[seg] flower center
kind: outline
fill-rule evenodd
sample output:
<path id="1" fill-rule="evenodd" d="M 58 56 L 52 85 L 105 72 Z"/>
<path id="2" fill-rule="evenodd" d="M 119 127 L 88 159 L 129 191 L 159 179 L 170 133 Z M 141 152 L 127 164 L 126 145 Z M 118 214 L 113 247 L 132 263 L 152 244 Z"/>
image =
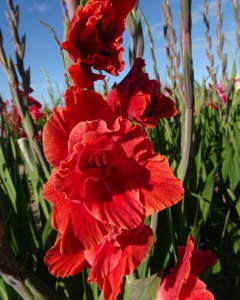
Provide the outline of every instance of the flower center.
<path id="1" fill-rule="evenodd" d="M 107 158 L 106 151 L 102 150 L 91 154 L 89 157 L 88 161 L 89 163 L 98 167 L 106 167 L 107 165 Z"/>

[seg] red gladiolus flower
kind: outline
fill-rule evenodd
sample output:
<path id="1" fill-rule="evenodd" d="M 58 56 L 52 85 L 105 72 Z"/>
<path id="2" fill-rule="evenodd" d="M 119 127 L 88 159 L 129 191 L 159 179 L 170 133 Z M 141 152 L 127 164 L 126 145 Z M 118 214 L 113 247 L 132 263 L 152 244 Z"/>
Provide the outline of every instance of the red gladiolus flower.
<path id="1" fill-rule="evenodd" d="M 96 70 L 103 70 L 115 76 L 123 69 L 124 63 L 122 60 L 122 53 L 124 50 L 122 46 L 122 35 L 126 25 L 126 16 L 132 9 L 136 3 L 136 0 L 130 0 L 123 2 L 120 0 L 91 0 L 86 3 L 84 7 L 78 6 L 76 11 L 69 25 L 66 40 L 60 46 L 67 51 L 75 64 L 71 65 L 68 70 L 76 86 L 83 87 L 81 88 L 92 86 L 95 80 L 103 79 L 105 76 L 92 73 L 90 68 L 92 67 Z"/>
<path id="2" fill-rule="evenodd" d="M 39 109 L 42 107 L 41 103 L 31 96 L 29 94 L 27 97 L 28 101 L 28 105 L 31 106 L 31 105 L 35 105 L 36 108 Z M 24 91 L 20 90 L 22 89 L 18 89 L 18 91 L 21 95 L 23 98 L 25 95 Z"/>
<path id="3" fill-rule="evenodd" d="M 132 126 L 129 121 L 118 118 L 114 124 L 112 129 L 108 129 L 106 122 L 102 120 L 87 121 L 78 123 L 71 131 L 68 137 L 68 156 L 60 162 L 60 167 L 56 173 L 54 182 L 55 190 L 64 193 L 66 198 L 77 203 L 83 203 L 90 214 L 100 221 L 124 229 L 132 229 L 139 225 L 145 217 L 155 212 L 165 208 L 178 202 L 182 197 L 183 190 L 180 181 L 176 179 L 168 165 L 166 158 L 153 153 L 153 147 L 142 128 L 138 125 Z M 60 126 L 55 125 L 59 128 L 57 139 L 54 131 L 44 135 L 44 140 L 57 141 L 56 148 L 65 151 L 65 146 L 62 142 L 65 138 L 63 132 L 61 137 Z M 46 157 L 49 157 L 48 152 L 45 147 Z M 60 154 L 59 157 L 64 156 Z"/>
<path id="4" fill-rule="evenodd" d="M 219 97 L 222 102 L 222 103 L 224 106 L 227 102 L 227 98 L 226 96 L 224 82 L 223 84 L 222 80 L 220 80 L 219 83 L 217 83 L 215 87 L 217 94 L 218 92 Z"/>
<path id="5" fill-rule="evenodd" d="M 186 247 L 178 247 L 178 260 L 176 264 L 168 275 L 162 281 L 159 289 L 158 296 L 157 300 L 214 300 L 212 293 L 206 290 L 206 285 L 196 277 L 206 269 L 216 263 L 215 255 L 210 251 L 206 252 L 198 249 L 194 251 L 194 242 L 193 238 L 189 235 L 187 242 Z"/>
<path id="6" fill-rule="evenodd" d="M 141 127 L 137 125 L 133 126 L 128 120 L 118 117 L 113 125 L 113 116 L 109 106 L 103 99 L 101 95 L 90 91 L 71 88 L 65 95 L 66 105 L 65 109 L 55 108 L 52 116 L 44 127 L 43 138 L 44 149 L 46 157 L 53 166 L 58 168 L 54 176 L 54 190 L 63 193 L 65 198 L 79 204 L 83 204 L 85 209 L 98 221 L 124 229 L 132 229 L 139 225 L 145 217 L 176 203 L 182 198 L 183 190 L 181 183 L 174 175 L 168 164 L 166 157 L 154 153 L 152 144 Z"/>
<path id="7" fill-rule="evenodd" d="M 217 110 L 217 109 L 216 105 L 212 102 L 210 102 L 209 104 L 216 112 Z"/>
<path id="8" fill-rule="evenodd" d="M 159 119 L 167 117 L 175 116 L 177 112 L 174 101 L 159 92 L 160 83 L 156 80 L 150 80 L 147 73 L 144 73 L 142 69 L 145 65 L 144 59 L 137 58 L 132 68 L 125 78 L 109 93 L 106 99 L 113 111 L 126 118 L 140 123 L 146 127 L 152 127 L 156 126 Z"/>
<path id="9" fill-rule="evenodd" d="M 93 249 L 89 251 L 85 251 L 85 258 L 92 267 L 88 279 L 88 283 L 95 282 L 103 292 L 105 299 L 111 300 L 115 300 L 122 289 L 123 281 L 125 275 L 128 275 L 134 271 L 138 266 L 147 256 L 152 246 L 154 240 L 152 231 L 149 226 L 141 224 L 138 228 L 130 231 L 120 230 L 118 234 L 110 236 L 104 240 L 104 242 Z"/>
<path id="10" fill-rule="evenodd" d="M 39 111 L 39 107 L 38 109 L 34 103 L 33 106 L 32 104 L 29 108 L 29 111 L 32 117 L 35 121 L 37 121 L 41 118 L 46 118 L 46 114 Z"/>

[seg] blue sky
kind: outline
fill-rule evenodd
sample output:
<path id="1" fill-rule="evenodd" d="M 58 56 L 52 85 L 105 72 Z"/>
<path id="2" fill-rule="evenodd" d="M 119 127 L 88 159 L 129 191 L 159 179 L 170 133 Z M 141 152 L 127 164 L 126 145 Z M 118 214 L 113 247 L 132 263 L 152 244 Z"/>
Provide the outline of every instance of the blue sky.
<path id="1" fill-rule="evenodd" d="M 38 20 L 42 20 L 53 28 L 56 32 L 59 40 L 62 41 L 63 37 L 63 31 L 62 12 L 60 4 L 60 0 L 45 1 L 35 0 L 14 0 L 14 5 L 19 4 L 20 10 L 20 35 L 26 34 L 26 45 L 25 68 L 30 66 L 31 76 L 31 85 L 34 90 L 32 94 L 35 98 L 42 102 L 49 102 L 49 98 L 47 90 L 47 81 L 42 69 L 46 71 L 54 87 L 59 86 L 61 92 L 65 91 L 64 78 L 64 68 L 60 57 L 58 48 L 51 34 Z M 155 54 L 160 75 L 163 81 L 165 81 L 166 75 L 166 66 L 168 63 L 165 52 L 165 41 L 163 35 L 162 1 L 154 0 L 139 0 L 140 5 L 145 14 L 151 28 L 155 44 Z M 208 62 L 205 52 L 206 42 L 204 34 L 205 28 L 202 15 L 203 11 L 203 1 L 192 0 L 192 29 L 193 57 L 195 77 L 196 81 L 201 81 L 202 77 L 207 75 L 206 67 Z M 230 48 L 225 41 L 224 53 L 228 52 L 228 67 L 230 68 L 232 64 L 230 51 L 236 52 L 237 46 L 235 35 L 236 26 L 233 15 L 232 1 L 228 0 L 222 0 L 223 22 L 222 31 L 229 42 Z M 14 52 L 9 31 L 7 22 L 4 11 L 8 11 L 6 1 L 2 0 L 0 3 L 0 26 L 2 31 L 4 47 L 7 55 L 13 56 Z M 215 58 L 215 67 L 219 64 L 217 52 L 217 40 L 216 31 L 217 17 L 216 0 L 210 0 L 209 5 L 210 35 L 212 39 L 212 52 Z M 172 10 L 173 22 L 177 37 L 179 51 L 179 0 L 170 0 L 169 2 Z M 126 74 L 129 70 L 128 57 L 128 49 L 130 41 L 127 31 L 124 35 L 124 46 L 125 48 L 124 59 L 126 63 L 126 67 L 119 77 L 110 78 L 111 82 L 119 82 Z M 6 76 L 2 67 L 0 65 L 0 93 L 4 99 L 11 99 Z M 144 35 L 146 37 L 144 57 L 147 65 L 146 69 L 152 79 L 153 77 L 152 68 L 149 51 L 149 45 L 145 28 Z M 237 63 L 239 67 L 239 54 L 237 54 Z M 96 86 L 100 85 L 100 81 Z"/>

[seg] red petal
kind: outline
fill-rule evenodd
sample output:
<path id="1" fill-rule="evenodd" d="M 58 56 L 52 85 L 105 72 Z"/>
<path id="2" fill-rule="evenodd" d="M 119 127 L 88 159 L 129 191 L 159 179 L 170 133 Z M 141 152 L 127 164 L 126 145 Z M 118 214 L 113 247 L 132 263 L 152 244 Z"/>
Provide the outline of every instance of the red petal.
<path id="1" fill-rule="evenodd" d="M 72 64 L 68 69 L 68 71 L 75 85 L 79 87 L 80 88 L 86 88 L 90 87 L 94 85 L 94 81 L 100 80 L 105 78 L 105 76 L 104 75 L 96 74 L 91 72 L 90 67 L 85 67 L 79 60 L 75 63 L 77 64 Z"/>
<path id="2" fill-rule="evenodd" d="M 197 249 L 193 251 L 192 256 L 190 261 L 191 265 L 191 274 L 195 276 L 197 276 L 203 272 L 208 268 L 212 266 L 216 263 L 216 258 L 214 254 L 211 250 L 207 251 L 203 251 L 199 249 Z"/>
<path id="3" fill-rule="evenodd" d="M 68 157 L 68 139 L 71 131 L 79 122 L 83 121 L 100 119 L 105 121 L 110 127 L 113 122 L 113 115 L 109 106 L 100 94 L 87 90 L 82 90 L 75 87 L 70 87 L 66 92 L 64 96 L 66 105 L 63 109 L 57 108 L 53 109 L 53 113 L 52 115 L 46 124 L 43 131 L 43 145 L 46 158 L 53 167 L 59 166 L 60 162 Z"/>
<path id="4" fill-rule="evenodd" d="M 84 146 L 83 151 L 87 150 L 84 148 L 91 148 L 88 150 L 91 150 L 94 154 L 94 151 L 109 150 L 111 150 L 112 144 L 112 140 L 110 135 L 108 136 L 107 134 L 112 132 L 107 128 L 107 123 L 102 120 L 95 120 L 97 121 L 86 122 L 82 122 L 76 125 L 72 131 L 71 132 L 69 137 L 68 146 L 69 153 L 70 153 L 74 150 L 74 146 L 79 143 L 80 144 Z"/>
<path id="5" fill-rule="evenodd" d="M 117 265 L 109 274 L 109 275 L 102 279 L 97 279 L 96 282 L 99 287 L 103 292 L 105 299 L 111 300 L 115 300 L 122 289 L 123 281 L 125 275 L 128 275 L 142 263 L 148 254 L 152 246 L 154 240 L 153 235 L 151 228 L 145 225 L 141 231 L 136 234 L 130 234 L 126 235 L 126 239 L 122 241 L 122 246 L 121 244 L 122 251 L 122 255 Z"/>
<path id="6" fill-rule="evenodd" d="M 141 198 L 145 208 L 145 216 L 149 216 L 156 212 L 164 209 L 175 204 L 181 200 L 184 191 L 182 187 L 181 181 L 175 177 L 171 169 L 165 156 L 156 155 L 155 158 L 153 158 L 146 163 L 145 167 L 140 179 L 138 181 L 141 194 Z"/>
<path id="7" fill-rule="evenodd" d="M 128 13 L 133 9 L 137 1 L 136 0 L 132 0 L 124 1 L 124 5 L 123 2 L 120 0 L 110 0 L 114 8 L 116 16 L 122 19 L 123 20 L 127 17 Z"/>
<path id="8" fill-rule="evenodd" d="M 190 264 L 190 260 L 194 246 L 193 239 L 189 238 L 187 242 L 187 243 L 184 255 L 182 258 L 178 258 L 178 260 L 176 264 L 171 271 L 163 280 L 161 283 L 158 295 L 158 299 L 161 300 L 161 299 L 168 300 L 178 299 L 181 290 L 183 285 L 186 283 L 190 274 L 190 270 L 191 268 Z"/>
<path id="9" fill-rule="evenodd" d="M 121 148 L 123 148 L 128 158 L 133 158 L 141 167 L 145 165 L 146 160 L 154 156 L 153 153 L 153 146 L 148 137 L 147 138 L 144 130 L 138 125 L 133 126 L 129 121 L 118 117 L 114 125 L 119 127 L 119 132 L 116 134 L 119 134 L 119 138 L 114 140 L 119 144 Z M 137 172 L 136 175 L 138 177 L 141 175 Z M 138 170 L 142 172 L 142 167 Z M 131 177 L 133 176 L 132 172 Z M 131 171 L 133 171 L 131 167 Z"/>
<path id="10" fill-rule="evenodd" d="M 176 115 L 177 112 L 174 101 L 159 92 L 160 83 L 156 80 L 150 80 L 147 73 L 144 73 L 142 69 L 145 65 L 144 59 L 138 58 L 137 57 L 131 70 L 125 77 L 108 95 L 106 99 L 113 111 L 126 118 L 140 123 L 146 127 L 152 127 L 156 126 L 159 119 Z"/>
<path id="11" fill-rule="evenodd" d="M 204 255 L 202 250 L 193 250 L 194 246 L 194 242 L 193 238 L 189 235 L 187 242 L 186 247 L 178 247 L 178 260 L 176 264 L 171 271 L 163 280 L 160 286 L 158 294 L 158 300 L 170 300 L 174 299 L 185 300 L 214 300 L 213 296 L 210 292 L 206 290 L 206 285 L 192 274 L 192 267 L 193 269 L 193 273 L 199 272 L 204 270 L 212 264 L 214 260 L 213 254 L 208 253 L 207 251 Z M 195 251 L 196 258 L 192 259 Z M 205 263 L 203 259 L 207 259 L 208 263 Z M 204 264 L 204 268 L 201 267 L 200 264 Z M 196 264 L 199 266 L 196 267 L 192 264 Z M 201 256 L 201 262 L 199 259 Z"/>
<path id="12" fill-rule="evenodd" d="M 85 155 L 86 153 L 73 152 L 68 158 L 67 160 L 61 162 L 61 167 L 56 175 L 55 185 L 55 189 L 64 193 L 66 198 L 75 202 L 84 203 L 86 191 L 85 182 L 89 177 L 98 178 L 101 176 L 102 170 L 101 168 L 87 168 L 83 165 L 89 164 L 87 160 L 89 157 L 89 155 Z"/>
<path id="13" fill-rule="evenodd" d="M 96 247 L 96 249 L 88 251 L 85 252 L 85 256 L 87 260 L 92 266 L 91 271 L 88 278 L 88 282 L 90 283 L 97 280 L 101 279 L 109 275 L 109 274 L 118 264 L 122 254 L 122 249 L 117 247 L 109 242 L 107 238 L 102 244 Z"/>
<path id="14" fill-rule="evenodd" d="M 45 125 L 43 131 L 43 147 L 45 156 L 48 161 L 53 167 L 57 167 L 59 165 L 60 161 L 66 158 L 68 154 L 67 149 L 68 134 L 68 129 L 62 115 L 62 109 L 58 108 L 54 108 L 52 115 Z"/>
<path id="15" fill-rule="evenodd" d="M 186 283 L 183 285 L 178 298 L 180 300 L 214 300 L 214 297 L 212 293 L 206 290 L 206 285 L 201 281 L 194 276 L 190 274 Z"/>
<path id="16" fill-rule="evenodd" d="M 83 251 L 78 252 L 75 254 L 71 254 L 65 257 L 60 254 L 60 248 L 61 238 L 62 237 L 58 238 L 54 246 L 47 252 L 45 257 L 44 260 L 47 265 L 49 265 L 48 269 L 50 273 L 54 275 L 54 276 L 63 277 L 67 277 L 73 275 L 75 275 L 82 271 L 84 268 L 89 267 L 89 265 L 86 260 Z"/>
<path id="17" fill-rule="evenodd" d="M 117 107 L 117 111 L 120 113 L 121 108 L 125 114 L 127 110 L 129 103 L 129 99 L 124 98 L 128 95 L 129 90 L 129 86 L 134 83 L 135 83 L 138 77 L 138 84 L 145 82 L 149 80 L 148 74 L 143 72 L 142 69 L 145 65 L 145 63 L 143 59 L 139 58 L 137 58 L 133 66 L 129 72 L 119 84 L 107 95 L 106 100 L 112 108 L 113 112 Z"/>
<path id="18" fill-rule="evenodd" d="M 103 180 L 99 179 L 89 178 L 86 182 L 86 193 L 85 204 L 88 211 L 95 217 L 102 222 L 114 225 L 117 227 L 125 229 L 130 229 L 135 227 L 139 225 L 142 221 L 144 217 L 143 214 L 143 209 L 142 205 L 139 200 L 139 192 L 135 189 L 127 190 L 127 186 L 121 182 L 113 180 Z"/>
<path id="19" fill-rule="evenodd" d="M 52 224 L 53 228 L 59 231 L 62 235 L 62 254 L 66 254 L 71 252 L 75 253 L 74 246 L 77 242 L 83 249 L 91 249 L 103 241 L 104 237 L 112 229 L 106 224 L 104 224 L 99 221 L 90 214 L 82 203 L 77 203 L 67 200 L 62 192 L 57 192 L 54 188 L 54 176 L 58 170 L 53 170 L 53 171 L 48 181 L 44 186 L 43 191 L 43 195 L 48 201 L 54 205 L 52 215 Z"/>

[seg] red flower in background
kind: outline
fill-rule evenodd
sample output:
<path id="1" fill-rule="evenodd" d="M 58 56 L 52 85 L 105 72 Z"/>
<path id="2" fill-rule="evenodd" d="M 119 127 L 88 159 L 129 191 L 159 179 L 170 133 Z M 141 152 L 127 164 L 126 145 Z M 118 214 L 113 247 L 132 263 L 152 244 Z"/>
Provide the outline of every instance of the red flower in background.
<path id="1" fill-rule="evenodd" d="M 42 107 L 41 103 L 34 98 L 30 95 L 27 95 L 28 103 L 29 106 L 34 105 L 36 105 L 34 106 L 38 109 L 41 109 Z M 20 89 L 18 89 L 18 91 L 24 99 L 25 95 L 24 91 L 23 91 Z"/>
<path id="2" fill-rule="evenodd" d="M 177 114 L 177 110 L 174 101 L 159 92 L 160 83 L 156 80 L 150 80 L 147 73 L 144 73 L 142 69 L 145 65 L 144 59 L 137 58 L 131 70 L 126 76 L 108 95 L 106 99 L 113 111 L 122 116 L 131 120 L 136 121 L 147 127 L 152 127 L 156 126 L 159 119 L 174 116 Z"/>
<path id="3" fill-rule="evenodd" d="M 208 268 L 216 263 L 216 259 L 212 251 L 205 252 L 198 249 L 194 250 L 194 239 L 189 235 L 187 242 L 186 247 L 182 246 L 178 247 L 178 260 L 176 264 L 168 275 L 162 281 L 159 289 L 158 296 L 157 300 L 214 300 L 212 293 L 206 290 L 206 285 L 196 277 Z"/>
<path id="4" fill-rule="evenodd" d="M 37 141 L 40 143 L 42 143 L 42 130 L 38 130 L 37 135 Z M 21 137 L 27 139 L 28 141 L 28 138 L 25 131 L 23 131 L 21 135 Z"/>
<path id="5" fill-rule="evenodd" d="M 42 107 L 41 103 L 31 96 L 29 94 L 27 97 L 28 101 L 27 106 L 28 104 L 28 109 L 32 117 L 35 121 L 37 121 L 41 118 L 46 118 L 46 114 L 40 111 L 40 110 Z M 24 99 L 25 96 L 25 92 L 20 89 L 18 89 L 18 91 Z M 21 123 L 21 117 L 19 114 L 20 121 Z"/>
<path id="6" fill-rule="evenodd" d="M 37 121 L 41 118 L 46 118 L 46 114 L 38 110 L 40 109 L 34 104 L 29 107 L 29 111 L 32 117 L 35 121 Z"/>
<path id="7" fill-rule="evenodd" d="M 227 97 L 226 95 L 224 83 L 223 83 L 221 79 L 217 84 L 216 82 L 215 89 L 216 91 L 219 96 L 220 99 L 223 105 L 225 105 L 227 102 Z"/>
<path id="8" fill-rule="evenodd" d="M 68 70 L 74 82 L 74 84 L 80 87 L 88 87 L 93 85 L 94 81 L 105 77 L 102 75 L 96 74 L 91 72 L 91 66 L 96 70 L 103 70 L 115 76 L 123 69 L 124 65 L 122 58 L 122 53 L 124 50 L 122 46 L 122 35 L 126 25 L 126 16 L 132 9 L 136 3 L 136 0 L 129 0 L 124 2 L 120 0 L 91 0 L 86 3 L 84 7 L 78 6 L 76 11 L 69 25 L 66 40 L 60 46 L 67 51 L 75 64 L 71 65 Z"/>

